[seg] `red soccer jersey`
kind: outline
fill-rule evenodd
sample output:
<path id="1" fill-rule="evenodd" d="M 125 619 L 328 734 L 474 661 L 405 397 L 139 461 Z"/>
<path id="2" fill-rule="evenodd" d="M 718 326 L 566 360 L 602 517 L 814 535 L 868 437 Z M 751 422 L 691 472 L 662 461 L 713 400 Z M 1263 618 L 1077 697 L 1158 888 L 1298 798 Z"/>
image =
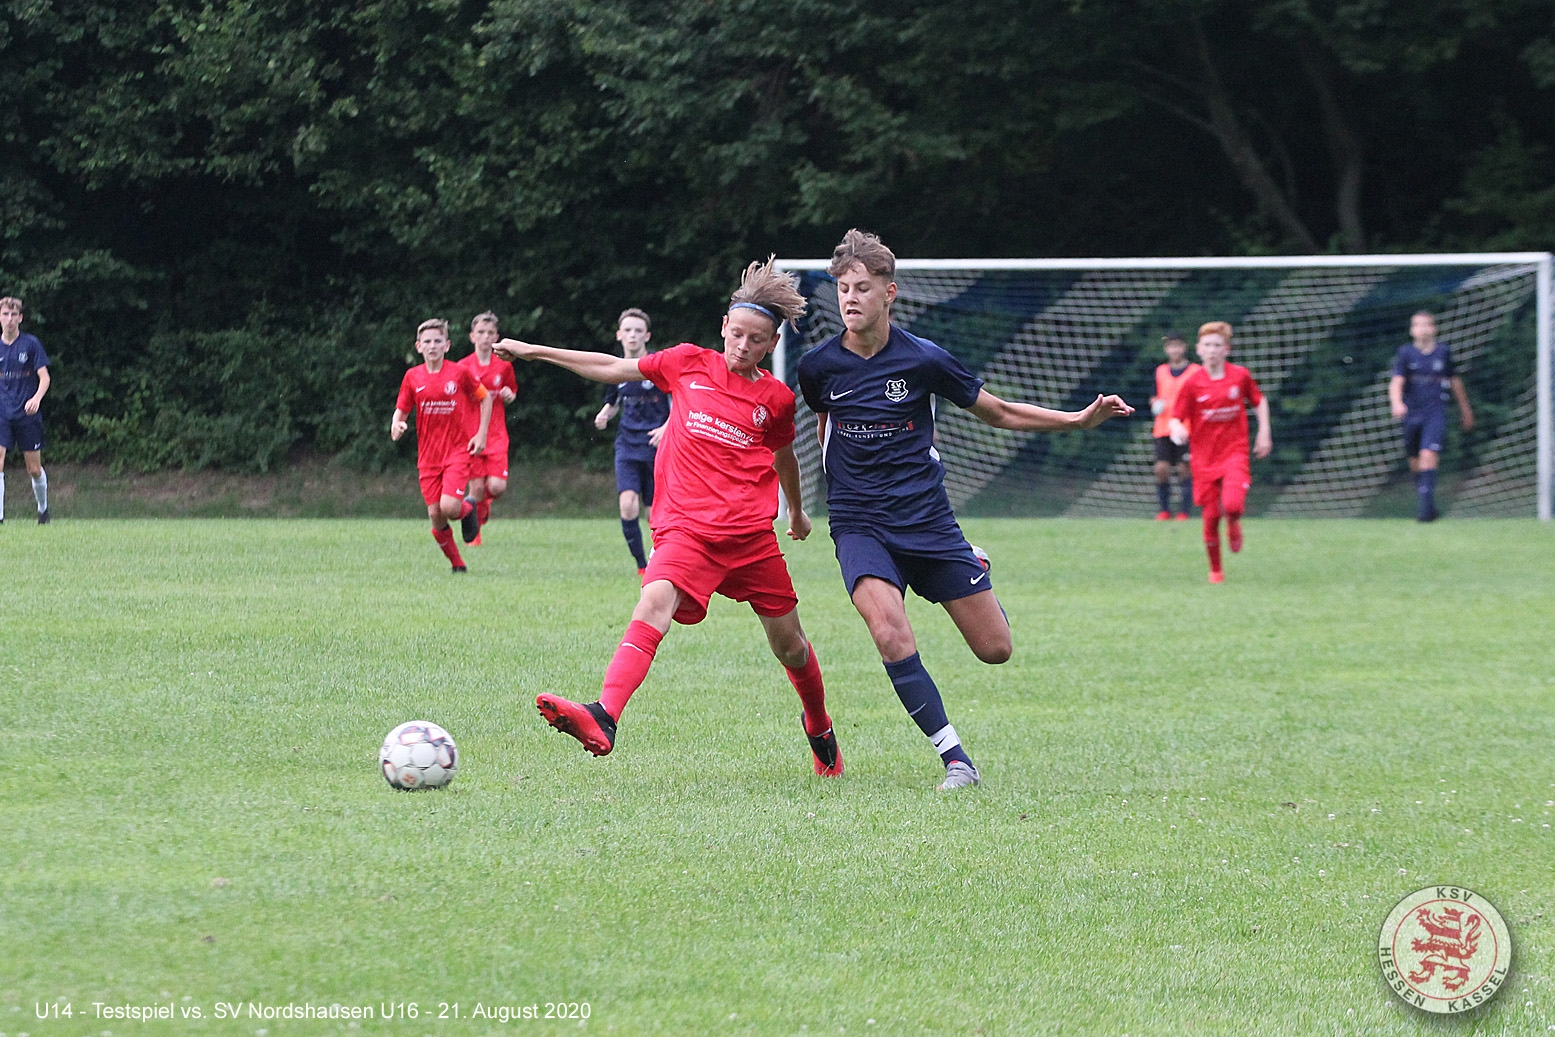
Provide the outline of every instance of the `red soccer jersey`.
<path id="1" fill-rule="evenodd" d="M 702 537 L 719 538 L 770 530 L 776 513 L 778 481 L 772 453 L 792 443 L 794 436 L 795 396 L 784 383 L 766 372 L 755 383 L 729 371 L 721 353 L 684 343 L 637 360 L 643 375 L 671 397 L 671 414 L 655 463 L 656 496 L 652 513 L 653 530 L 683 529 Z"/>
<path id="2" fill-rule="evenodd" d="M 487 454 L 495 454 L 507 451 L 509 444 L 509 437 L 505 417 L 505 404 L 499 392 L 504 388 L 516 389 L 516 377 L 511 363 L 494 356 L 486 366 L 481 366 L 476 353 L 472 353 L 460 362 L 493 397 L 493 408 L 488 429 Z"/>
<path id="3" fill-rule="evenodd" d="M 1224 471 L 1228 464 L 1248 465 L 1249 442 L 1246 406 L 1257 406 L 1263 397 L 1248 369 L 1228 362 L 1220 379 L 1212 379 L 1207 370 L 1200 368 L 1182 382 L 1171 414 L 1188 425 L 1191 445 L 1191 468 L 1195 479 L 1215 476 Z"/>
<path id="4" fill-rule="evenodd" d="M 487 395 L 486 391 L 469 371 L 459 364 L 445 361 L 435 374 L 422 364 L 407 371 L 402 381 L 396 405 L 397 409 L 407 414 L 414 413 L 418 451 L 418 467 L 424 469 L 441 467 L 450 456 L 467 453 L 468 443 L 479 428 L 479 401 Z"/>

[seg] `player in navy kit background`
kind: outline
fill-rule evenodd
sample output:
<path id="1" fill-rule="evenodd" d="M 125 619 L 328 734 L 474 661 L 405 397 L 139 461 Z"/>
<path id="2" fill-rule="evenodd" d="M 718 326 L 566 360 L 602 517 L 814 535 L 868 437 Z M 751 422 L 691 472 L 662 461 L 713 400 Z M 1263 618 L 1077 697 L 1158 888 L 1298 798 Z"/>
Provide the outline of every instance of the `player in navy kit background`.
<path id="1" fill-rule="evenodd" d="M 648 565 L 638 519 L 643 506 L 652 507 L 654 491 L 654 468 L 657 450 L 670 415 L 670 398 L 647 379 L 607 386 L 604 405 L 594 418 L 595 427 L 602 430 L 618 412 L 621 418 L 614 446 L 616 479 L 623 535 L 641 576 Z M 618 319 L 617 340 L 622 344 L 624 357 L 629 360 L 643 358 L 651 331 L 651 322 L 645 311 L 634 307 L 624 310 Z"/>
<path id="2" fill-rule="evenodd" d="M 1457 375 L 1449 344 L 1437 341 L 1437 327 L 1432 313 L 1422 310 L 1412 315 L 1410 325 L 1411 343 L 1400 347 L 1396 354 L 1389 386 L 1390 405 L 1394 418 L 1401 421 L 1406 453 L 1417 488 L 1417 520 L 1424 522 L 1434 521 L 1438 516 L 1435 500 L 1435 492 L 1440 453 L 1446 438 L 1446 403 L 1450 394 L 1456 399 L 1464 432 L 1473 431 L 1475 420 L 1461 378 Z"/>
<path id="3" fill-rule="evenodd" d="M 31 480 L 37 506 L 37 522 L 46 525 L 50 520 L 47 496 L 47 477 L 40 461 L 44 438 L 40 405 L 50 386 L 49 359 L 40 341 L 35 336 L 19 331 L 24 315 L 22 300 L 14 297 L 0 298 L 0 522 L 4 521 L 4 461 L 9 450 L 20 449 Z"/>
<path id="4" fill-rule="evenodd" d="M 940 693 L 922 664 L 905 608 L 905 589 L 943 606 L 979 660 L 999 664 L 1009 659 L 1013 644 L 1007 618 L 991 590 L 991 575 L 963 536 L 943 487 L 944 470 L 934 443 L 933 396 L 940 396 L 996 427 L 1020 431 L 1051 431 L 1089 428 L 1133 410 L 1117 396 L 1099 396 L 1082 412 L 1062 412 L 1002 400 L 983 389 L 983 382 L 945 350 L 890 323 L 890 306 L 896 295 L 894 254 L 874 235 L 851 229 L 835 251 L 829 271 L 837 280 L 838 304 L 846 330 L 806 353 L 798 363 L 799 386 L 809 407 L 817 414 L 828 489 L 829 525 L 845 584 L 872 637 L 900 700 L 940 755 L 947 769 L 942 791 L 977 784 L 981 778 L 948 719 Z"/>

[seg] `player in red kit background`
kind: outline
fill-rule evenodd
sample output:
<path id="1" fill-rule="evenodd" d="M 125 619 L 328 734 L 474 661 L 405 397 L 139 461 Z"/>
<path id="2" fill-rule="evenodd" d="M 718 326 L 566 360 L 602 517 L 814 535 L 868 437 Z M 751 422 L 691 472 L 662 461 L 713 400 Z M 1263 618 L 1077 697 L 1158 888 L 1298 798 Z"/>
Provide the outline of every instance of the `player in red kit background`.
<path id="1" fill-rule="evenodd" d="M 1241 520 L 1251 482 L 1246 406 L 1254 405 L 1259 425 L 1253 452 L 1261 460 L 1273 450 L 1269 406 L 1248 370 L 1227 360 L 1233 330 L 1227 322 L 1212 322 L 1201 325 L 1196 349 L 1203 365 L 1183 382 L 1175 400 L 1170 428 L 1174 443 L 1192 442 L 1190 462 L 1194 487 L 1194 502 L 1202 509 L 1204 538 L 1210 566 L 1209 583 L 1224 582 L 1220 548 L 1219 521 L 1222 510 L 1226 516 L 1229 545 L 1234 554 L 1242 548 Z"/>
<path id="2" fill-rule="evenodd" d="M 537 697 L 537 706 L 548 724 L 578 739 L 590 753 L 601 757 L 613 749 L 618 721 L 627 702 L 646 677 L 660 642 L 673 623 L 699 624 L 714 592 L 750 604 L 803 704 L 802 721 L 818 776 L 840 776 L 844 767 L 826 708 L 820 667 L 797 617 L 797 598 L 773 528 L 779 484 L 789 503 L 789 537 L 802 541 L 812 529 L 803 507 L 798 463 L 793 452 L 795 397 L 785 384 L 757 366 L 776 343 L 781 324 L 802 314 L 806 305 L 793 276 L 777 271 L 770 262 L 749 265 L 722 321 L 723 354 L 687 343 L 639 359 L 552 348 L 508 340 L 498 343 L 498 355 L 547 361 L 601 383 L 647 379 L 672 398 L 670 416 L 655 462 L 656 499 L 651 520 L 655 547 L 631 622 L 608 667 L 598 702 L 580 704 L 548 693 Z"/>
<path id="3" fill-rule="evenodd" d="M 426 362 L 405 372 L 391 421 L 391 439 L 397 441 L 408 428 L 407 417 L 415 412 L 420 482 L 434 537 L 456 573 L 466 572 L 466 566 L 454 542 L 449 520 L 460 519 L 465 542 L 471 542 L 480 530 L 473 506 L 465 497 L 471 457 L 485 450 L 493 399 L 468 370 L 454 363 L 444 363 L 449 344 L 447 321 L 435 319 L 424 321 L 417 329 L 416 348 Z"/>
<path id="4" fill-rule="evenodd" d="M 493 347 L 500 336 L 499 321 L 495 313 L 488 311 L 475 316 L 471 323 L 470 339 L 475 350 L 460 362 L 492 396 L 492 411 L 485 450 L 471 458 L 467 499 L 475 505 L 478 522 L 482 527 L 488 522 L 492 502 L 503 494 L 508 487 L 509 438 L 504 407 L 516 397 L 516 378 L 511 362 L 493 356 Z M 472 545 L 481 546 L 481 536 L 478 531 Z"/>

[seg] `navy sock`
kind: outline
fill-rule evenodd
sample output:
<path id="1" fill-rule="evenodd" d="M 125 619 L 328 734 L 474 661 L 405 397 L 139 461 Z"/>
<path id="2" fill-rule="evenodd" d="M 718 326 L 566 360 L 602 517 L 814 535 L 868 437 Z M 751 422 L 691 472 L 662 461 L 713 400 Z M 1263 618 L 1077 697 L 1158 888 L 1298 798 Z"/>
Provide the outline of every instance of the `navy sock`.
<path id="1" fill-rule="evenodd" d="M 972 764 L 946 714 L 941 696 L 933 680 L 922 665 L 920 655 L 916 653 L 905 659 L 883 664 L 904 707 L 926 736 L 930 738 L 945 764 L 955 760 Z"/>
<path id="2" fill-rule="evenodd" d="M 1417 472 L 1416 481 L 1418 498 L 1418 516 L 1424 518 L 1435 514 L 1436 508 L 1434 497 L 1438 472 L 1434 469 Z"/>
<path id="3" fill-rule="evenodd" d="M 646 569 L 647 561 L 645 556 L 640 526 L 637 519 L 626 520 L 622 518 L 621 523 L 624 537 L 638 569 Z"/>
<path id="4" fill-rule="evenodd" d="M 1193 496 L 1192 491 L 1192 480 L 1191 476 L 1181 478 L 1181 508 L 1180 510 L 1182 514 L 1191 514 Z"/>
<path id="5" fill-rule="evenodd" d="M 1159 511 L 1164 512 L 1170 511 L 1170 483 L 1169 482 L 1158 482 L 1156 486 L 1159 506 Z"/>

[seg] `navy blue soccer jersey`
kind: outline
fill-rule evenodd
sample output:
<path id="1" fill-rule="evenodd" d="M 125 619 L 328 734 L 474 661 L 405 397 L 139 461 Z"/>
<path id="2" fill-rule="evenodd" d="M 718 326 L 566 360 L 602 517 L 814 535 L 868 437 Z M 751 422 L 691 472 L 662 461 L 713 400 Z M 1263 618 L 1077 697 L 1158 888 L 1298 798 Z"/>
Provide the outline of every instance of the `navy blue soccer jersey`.
<path id="1" fill-rule="evenodd" d="M 39 389 L 38 369 L 49 366 L 49 360 L 43 346 L 36 337 L 24 332 L 11 344 L 0 343 L 0 419 L 17 419 L 23 417 L 25 404 Z"/>
<path id="2" fill-rule="evenodd" d="M 615 445 L 617 456 L 641 460 L 653 460 L 654 450 L 649 441 L 649 433 L 669 421 L 670 398 L 649 380 L 643 379 L 607 386 L 605 393 L 605 404 L 620 405 L 621 410 Z"/>
<path id="3" fill-rule="evenodd" d="M 1436 412 L 1445 413 L 1444 405 L 1450 397 L 1450 380 L 1456 373 L 1449 345 L 1439 341 L 1431 352 L 1425 354 L 1412 343 L 1401 346 L 1396 354 L 1392 374 L 1404 378 L 1403 401 L 1412 419 Z"/>
<path id="4" fill-rule="evenodd" d="M 806 353 L 797 364 L 800 389 L 811 410 L 826 417 L 822 462 L 828 479 L 829 520 L 832 531 L 849 528 L 934 533 L 956 527 L 943 484 L 944 468 L 934 444 L 933 396 L 939 396 L 960 407 L 970 407 L 977 399 L 984 383 L 943 348 L 892 325 L 886 346 L 867 359 L 844 348 L 839 334 Z"/>

